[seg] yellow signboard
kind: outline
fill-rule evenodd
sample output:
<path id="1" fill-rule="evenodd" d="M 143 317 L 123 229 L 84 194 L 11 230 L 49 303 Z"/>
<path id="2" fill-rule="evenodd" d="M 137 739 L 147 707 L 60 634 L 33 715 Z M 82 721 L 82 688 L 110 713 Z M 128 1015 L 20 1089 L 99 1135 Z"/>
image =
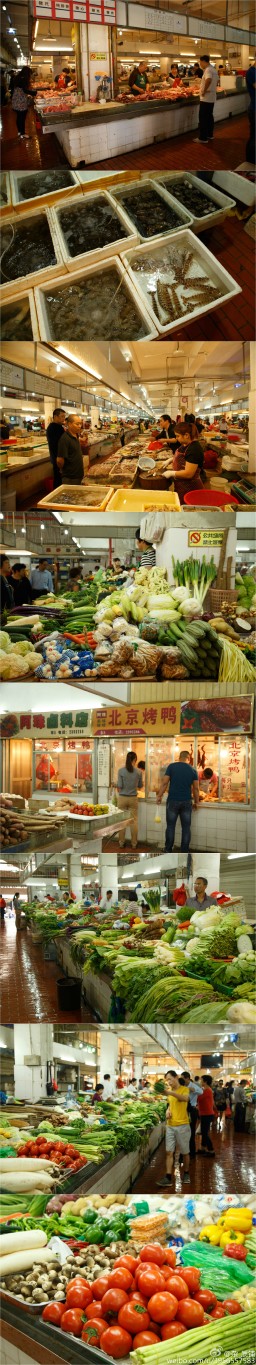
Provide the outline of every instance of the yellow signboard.
<path id="1" fill-rule="evenodd" d="M 221 546 L 223 541 L 223 535 L 224 533 L 222 529 L 215 530 L 192 530 L 188 532 L 188 545 L 196 547 L 207 546 L 212 547 L 217 546 Z"/>
<path id="2" fill-rule="evenodd" d="M 121 736 L 128 737 L 172 735 L 178 734 L 180 730 L 180 703 L 175 701 L 147 704 L 106 707 L 99 710 L 94 710 L 92 714 L 92 724 L 94 736 Z"/>

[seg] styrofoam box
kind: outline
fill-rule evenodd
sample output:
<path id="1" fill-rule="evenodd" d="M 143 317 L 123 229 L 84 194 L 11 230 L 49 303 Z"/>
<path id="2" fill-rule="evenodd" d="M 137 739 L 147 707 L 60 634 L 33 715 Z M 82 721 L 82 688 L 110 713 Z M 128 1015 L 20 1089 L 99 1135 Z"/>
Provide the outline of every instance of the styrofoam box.
<path id="1" fill-rule="evenodd" d="M 2 341 L 15 340 L 15 336 L 5 336 L 3 333 L 3 317 L 4 309 L 9 307 L 13 304 L 22 307 L 22 302 L 27 301 L 29 306 L 30 312 L 31 324 L 33 340 L 39 340 L 39 334 L 36 311 L 33 291 L 29 289 L 22 294 L 14 294 L 11 299 L 6 300 L 1 309 L 1 321 L 0 321 Z M 15 321 L 13 325 L 15 331 Z"/>
<path id="2" fill-rule="evenodd" d="M 48 281 L 53 278 L 57 278 L 65 269 L 65 263 L 63 260 L 58 236 L 56 230 L 55 221 L 52 215 L 52 210 L 46 207 L 43 209 L 39 207 L 33 210 L 26 210 L 19 218 L 11 216 L 5 219 L 4 227 L 10 225 L 17 233 L 21 224 L 27 222 L 31 227 L 34 220 L 39 218 L 46 217 L 49 227 L 54 249 L 56 260 L 53 264 L 37 271 L 33 271 L 27 275 L 23 275 L 1 284 L 1 299 L 5 300 L 21 292 L 26 292 L 26 282 L 28 281 L 30 287 L 42 280 Z"/>
<path id="3" fill-rule="evenodd" d="M 144 242 L 159 241 L 160 238 L 165 240 L 166 236 L 171 236 L 183 229 L 192 225 L 192 217 L 190 213 L 180 205 L 162 185 L 156 180 L 155 182 L 148 178 L 144 178 L 121 187 L 111 186 L 109 193 L 112 200 L 116 201 L 122 198 L 122 194 L 128 195 L 136 191 L 140 192 L 147 188 L 151 189 L 153 184 L 157 191 L 161 199 L 172 206 L 180 220 L 180 224 L 165 234 L 159 233 L 152 234 L 150 238 L 145 238 L 142 233 L 137 230 L 133 221 L 131 212 L 130 221 L 134 231 L 137 231 L 137 240 Z M 127 212 L 126 208 L 123 212 Z"/>
<path id="4" fill-rule="evenodd" d="M 225 194 L 200 180 L 195 174 L 188 172 L 167 172 L 163 177 L 159 176 L 159 184 L 162 184 L 162 178 L 166 184 L 166 179 L 170 180 L 170 190 L 166 191 L 171 198 L 173 203 L 173 198 L 171 194 L 172 184 L 176 185 L 179 180 L 185 180 L 202 192 L 209 201 L 209 214 L 202 217 L 195 217 L 191 212 L 191 222 L 195 233 L 200 232 L 211 227 L 223 219 L 235 206 L 235 201 Z M 180 201 L 174 199 L 175 204 Z M 158 175 L 155 182 L 158 184 Z"/>
<path id="5" fill-rule="evenodd" d="M 66 273 L 59 277 L 54 284 L 54 294 L 61 288 L 66 287 L 70 288 L 70 284 L 86 279 L 94 273 L 98 274 L 100 282 L 102 271 L 114 265 L 120 278 L 122 278 L 136 308 L 139 316 L 145 324 L 145 340 L 155 339 L 158 334 L 151 310 L 147 306 L 146 301 L 142 294 L 135 288 L 133 279 L 119 256 L 112 256 L 101 262 L 73 272 L 72 276 Z M 35 298 L 39 328 L 40 340 L 47 341 L 60 339 L 52 336 L 50 320 L 47 313 L 45 298 L 45 293 L 48 287 L 48 281 L 35 288 Z M 69 340 L 77 339 L 70 336 Z M 137 250 L 142 249 L 138 246 Z"/>
<path id="6" fill-rule="evenodd" d="M 10 213 L 11 203 L 11 195 L 10 176 L 8 172 L 0 172 L 0 199 L 1 219 Z M 2 201 L 2 195 L 6 195 L 6 202 Z"/>
<path id="7" fill-rule="evenodd" d="M 19 191 L 21 182 L 30 179 L 34 175 L 34 180 L 40 172 L 26 171 L 10 171 L 10 180 L 12 203 L 18 212 L 25 211 L 25 207 L 33 205 L 36 207 L 41 205 L 44 206 L 48 203 L 51 205 L 56 199 L 58 201 L 61 195 L 66 194 L 67 198 L 74 197 L 75 191 L 79 192 L 79 183 L 77 175 L 71 168 L 67 166 L 67 175 L 71 176 L 72 180 L 72 185 L 62 186 L 61 189 L 49 190 L 44 193 L 24 199 L 20 195 Z M 65 169 L 60 167 L 59 169 Z"/>
<path id="8" fill-rule="evenodd" d="M 188 229 L 181 233 L 175 235 L 163 236 L 160 241 L 140 245 L 136 250 L 136 255 L 143 259 L 147 254 L 154 255 L 162 283 L 168 280 L 168 272 L 164 272 L 162 262 L 163 258 L 162 251 L 170 248 L 170 271 L 171 269 L 171 251 L 175 246 L 175 252 L 185 250 L 193 253 L 195 261 L 205 275 L 206 279 L 210 279 L 213 285 L 218 285 L 218 294 L 214 300 L 210 300 L 203 305 L 198 305 L 192 310 L 179 316 L 172 321 L 162 324 L 153 310 L 147 288 L 147 277 L 138 272 L 133 270 L 134 249 L 122 256 L 122 260 L 138 293 L 145 300 L 147 309 L 159 335 L 170 333 L 187 324 L 227 302 L 241 292 L 241 288 L 204 244 Z M 152 268 L 148 273 L 152 277 Z M 145 284 L 141 284 L 144 277 Z"/>
<path id="9" fill-rule="evenodd" d="M 75 266 L 91 264 L 102 259 L 106 259 L 114 254 L 120 254 L 126 248 L 134 246 L 139 242 L 139 235 L 134 228 L 133 224 L 129 219 L 127 213 L 118 206 L 106 190 L 97 189 L 90 194 L 80 196 L 73 201 L 73 207 L 81 206 L 81 213 L 86 211 L 86 205 L 90 202 L 95 203 L 95 226 L 97 222 L 97 199 L 103 199 L 108 201 L 127 232 L 126 238 L 119 237 L 102 247 L 96 247 L 92 250 L 79 252 L 74 256 L 70 256 L 64 231 L 60 219 L 60 211 L 68 207 L 65 195 L 58 206 L 53 210 L 55 219 L 56 229 L 60 242 L 62 255 L 67 264 L 68 270 L 73 272 Z"/>

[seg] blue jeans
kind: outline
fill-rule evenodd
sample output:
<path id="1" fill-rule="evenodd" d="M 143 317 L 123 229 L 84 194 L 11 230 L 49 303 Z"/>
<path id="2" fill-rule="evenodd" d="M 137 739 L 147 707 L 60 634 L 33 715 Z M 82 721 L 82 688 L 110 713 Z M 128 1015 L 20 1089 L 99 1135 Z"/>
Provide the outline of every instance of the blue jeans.
<path id="1" fill-rule="evenodd" d="M 190 801 L 182 802 L 178 802 L 168 799 L 166 807 L 166 836 L 165 851 L 171 852 L 173 849 L 175 833 L 175 829 L 178 815 L 180 818 L 182 834 L 181 845 L 181 851 L 188 851 L 190 846 L 191 824 L 192 805 Z"/>

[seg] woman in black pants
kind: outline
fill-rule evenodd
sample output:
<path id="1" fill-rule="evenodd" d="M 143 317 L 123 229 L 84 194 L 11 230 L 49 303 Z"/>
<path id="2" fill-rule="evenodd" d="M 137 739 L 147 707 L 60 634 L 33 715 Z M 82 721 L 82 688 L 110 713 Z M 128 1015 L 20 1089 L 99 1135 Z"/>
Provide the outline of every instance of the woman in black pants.
<path id="1" fill-rule="evenodd" d="M 197 1102 L 201 1125 L 201 1153 L 210 1156 L 215 1156 L 213 1145 L 210 1136 L 210 1129 L 214 1113 L 214 1099 L 212 1087 L 212 1077 L 204 1075 L 201 1080 L 203 1089 L 202 1094 L 198 1096 Z"/>
<path id="2" fill-rule="evenodd" d="M 26 118 L 29 102 L 30 71 L 28 66 L 24 66 L 18 73 L 14 85 L 12 97 L 12 107 L 16 115 L 16 121 L 18 136 L 22 139 L 26 136 L 25 129 Z"/>

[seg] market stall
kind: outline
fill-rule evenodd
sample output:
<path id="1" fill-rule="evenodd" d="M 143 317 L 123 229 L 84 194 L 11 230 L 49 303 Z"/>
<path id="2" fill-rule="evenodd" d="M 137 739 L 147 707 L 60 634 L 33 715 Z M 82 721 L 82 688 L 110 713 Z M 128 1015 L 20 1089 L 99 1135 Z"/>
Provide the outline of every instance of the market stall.
<path id="1" fill-rule="evenodd" d="M 3 716 L 1 723 L 3 758 L 2 789 L 15 811 L 17 795 L 22 794 L 28 809 L 18 817 L 23 827 L 21 837 L 23 842 L 27 821 L 40 820 L 50 828 L 53 816 L 62 832 L 73 838 L 105 837 L 107 833 L 129 824 L 129 813 L 117 809 L 116 787 L 118 771 L 136 742 L 137 760 L 143 763 L 143 781 L 138 802 L 138 841 L 149 850 L 153 845 L 165 846 L 165 800 L 158 805 L 158 788 L 167 765 L 176 760 L 187 736 L 191 764 L 199 771 L 199 809 L 192 813 L 191 847 L 225 850 L 235 841 L 238 851 L 253 848 L 254 806 L 254 789 L 253 696 L 249 683 L 242 696 L 228 693 L 218 698 L 199 697 L 197 684 L 195 699 L 179 701 L 172 697 L 163 702 L 145 704 L 144 683 L 141 699 L 137 680 L 137 696 L 126 706 L 113 705 L 87 712 L 40 713 L 40 720 L 29 712 Z M 93 751 L 93 808 L 88 801 L 88 778 L 92 772 L 90 755 Z M 2 810 L 3 823 L 8 827 L 9 814 Z M 10 845 L 10 835 L 7 827 L 6 845 Z M 205 766 L 210 777 L 204 778 Z"/>
<path id="2" fill-rule="evenodd" d="M 254 573 L 235 573 L 236 533 L 234 529 L 202 533 L 205 550 L 200 547 L 200 531 L 172 530 L 165 529 L 154 553 L 156 564 L 149 568 L 136 568 L 139 558 L 136 541 L 131 566 L 106 565 L 83 581 L 82 570 L 77 570 L 77 580 L 68 579 L 67 590 L 43 593 L 31 603 L 6 609 L 2 613 L 0 676 L 7 680 L 32 675 L 38 681 L 92 679 L 96 685 L 100 680 L 129 679 L 185 680 L 206 679 L 224 684 L 230 682 L 253 683 L 255 676 L 255 617 L 256 597 Z M 109 554 L 112 559 L 112 542 L 109 540 Z M 22 583 L 17 587 L 22 600 Z M 142 523 L 141 544 L 144 545 Z M 188 545 L 192 552 L 187 556 Z"/>
<path id="3" fill-rule="evenodd" d="M 13 207 L 8 217 L 4 212 L 2 231 L 4 258 L 1 278 L 2 318 L 3 333 L 7 339 L 17 327 L 24 340 L 33 334 L 33 319 L 42 340 L 84 339 L 84 331 L 91 341 L 98 337 L 98 289 L 100 285 L 101 317 L 101 337 L 128 340 L 169 335 L 174 327 L 186 324 L 212 309 L 225 305 L 241 291 L 236 279 L 225 268 L 214 251 L 214 238 L 211 234 L 210 250 L 200 236 L 235 210 L 239 189 L 235 199 L 211 185 L 204 190 L 199 177 L 162 176 L 156 172 L 148 178 L 141 171 L 136 181 L 126 172 L 126 184 L 110 176 L 107 189 L 104 176 L 95 188 L 88 182 L 43 194 L 42 173 L 38 171 L 39 183 L 35 185 L 33 198 L 26 198 L 26 181 L 23 200 L 17 201 L 17 185 L 13 187 Z M 149 288 L 148 273 L 154 269 L 155 289 Z M 29 288 L 35 310 L 29 323 Z"/>
<path id="4" fill-rule="evenodd" d="M 71 1358 L 79 1365 L 86 1361 L 128 1358 L 132 1352 L 136 1364 L 145 1365 L 150 1347 L 150 1360 L 179 1362 L 181 1349 L 185 1361 L 208 1360 L 210 1335 L 212 1360 L 226 1360 L 226 1349 L 246 1351 L 248 1365 L 252 1365 L 254 1345 L 255 1265 L 254 1200 L 230 1194 L 211 1198 L 146 1198 L 143 1202 L 123 1196 L 124 1204 L 112 1194 L 107 1201 L 79 1200 L 80 1210 L 74 1211 L 74 1204 L 65 1203 L 61 1214 L 49 1213 L 29 1219 L 30 1233 L 26 1229 L 26 1220 L 16 1217 L 17 1234 L 12 1232 L 12 1222 L 6 1222 L 7 1231 L 1 1241 L 1 1306 L 3 1338 L 8 1340 L 8 1325 L 21 1332 L 23 1342 L 34 1343 L 35 1359 L 44 1346 L 55 1353 L 58 1360 L 66 1359 L 67 1334 Z M 231 1255 L 229 1237 L 245 1248 L 243 1256 L 233 1246 Z M 180 1336 L 187 1333 L 181 1348 Z M 89 1244 L 85 1245 L 86 1230 Z"/>

